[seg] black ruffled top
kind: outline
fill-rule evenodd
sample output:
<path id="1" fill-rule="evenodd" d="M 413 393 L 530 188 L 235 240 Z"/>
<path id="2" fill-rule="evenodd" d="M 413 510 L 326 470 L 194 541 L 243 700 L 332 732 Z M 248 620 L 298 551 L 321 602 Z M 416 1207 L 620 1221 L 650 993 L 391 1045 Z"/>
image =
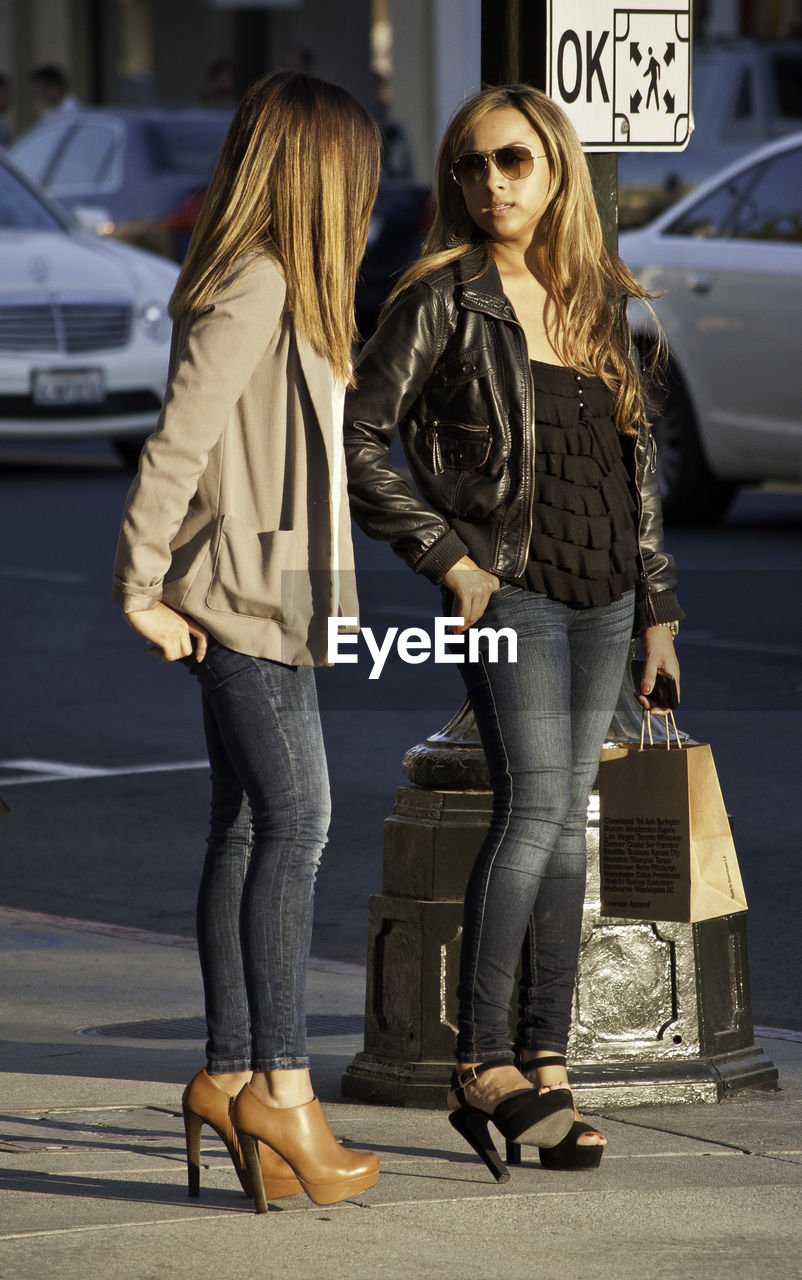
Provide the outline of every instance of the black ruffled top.
<path id="1" fill-rule="evenodd" d="M 636 582 L 638 550 L 635 523 L 636 509 L 613 417 L 614 396 L 598 377 L 581 376 L 572 369 L 533 360 L 531 365 L 535 391 L 535 418 L 536 460 L 532 534 L 529 559 L 521 585 L 559 601 L 581 607 L 602 606 L 617 600 Z"/>

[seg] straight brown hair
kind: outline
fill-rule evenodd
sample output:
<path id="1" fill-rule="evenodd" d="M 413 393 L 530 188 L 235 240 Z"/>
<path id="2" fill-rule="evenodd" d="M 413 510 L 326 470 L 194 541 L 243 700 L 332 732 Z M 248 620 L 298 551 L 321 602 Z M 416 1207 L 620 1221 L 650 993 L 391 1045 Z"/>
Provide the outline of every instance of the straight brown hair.
<path id="1" fill-rule="evenodd" d="M 266 252 L 275 259 L 285 277 L 288 309 L 292 311 L 296 328 L 331 365 L 336 375 L 346 383 L 350 377 L 352 346 L 357 337 L 353 303 L 358 269 L 365 250 L 371 211 L 378 185 L 381 137 L 376 123 L 345 89 L 309 76 L 283 70 L 261 78 L 249 88 L 234 115 L 169 305 L 173 319 L 207 308 L 238 260 L 254 252 Z"/>

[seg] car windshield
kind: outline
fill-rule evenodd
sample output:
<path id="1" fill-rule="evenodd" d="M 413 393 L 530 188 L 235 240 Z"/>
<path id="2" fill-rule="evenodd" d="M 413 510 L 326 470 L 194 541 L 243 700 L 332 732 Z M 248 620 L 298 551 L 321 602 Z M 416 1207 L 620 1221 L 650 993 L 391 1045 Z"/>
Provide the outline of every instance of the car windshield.
<path id="1" fill-rule="evenodd" d="M 163 120 L 150 122 L 148 128 L 153 154 L 160 169 L 189 177 L 207 177 L 211 175 L 217 161 L 229 122 L 216 116 L 208 119 L 176 120 Z"/>
<path id="2" fill-rule="evenodd" d="M 722 237 L 792 243 L 802 243 L 802 148 L 796 147 L 746 168 L 692 205 L 666 227 L 667 235 L 716 238 Z"/>
<path id="3" fill-rule="evenodd" d="M 738 208 L 726 233 L 733 238 L 799 244 L 802 240 L 802 148 L 796 148 L 773 158 L 760 168 L 758 179 Z"/>
<path id="4" fill-rule="evenodd" d="M 63 230 L 62 224 L 46 205 L 31 191 L 4 165 L 0 165 L 0 230 Z"/>
<path id="5" fill-rule="evenodd" d="M 717 187 L 709 194 L 693 204 L 667 226 L 666 232 L 670 235 L 712 238 L 723 235 L 744 193 L 755 180 L 755 167 L 750 167 Z"/>

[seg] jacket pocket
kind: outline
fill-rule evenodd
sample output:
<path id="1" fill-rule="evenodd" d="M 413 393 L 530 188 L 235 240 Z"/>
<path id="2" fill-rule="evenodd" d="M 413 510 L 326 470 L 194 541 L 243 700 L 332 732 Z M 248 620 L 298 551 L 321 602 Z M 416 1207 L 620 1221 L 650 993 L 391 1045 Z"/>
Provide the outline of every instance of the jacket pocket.
<path id="1" fill-rule="evenodd" d="M 425 424 L 424 433 L 431 455 L 431 468 L 434 474 L 440 474 L 445 469 L 465 471 L 478 469 L 488 460 L 491 447 L 491 434 L 489 424 L 471 424 L 433 420 Z"/>
<path id="2" fill-rule="evenodd" d="M 286 625 L 294 622 L 294 608 L 297 538 L 293 530 L 259 531 L 232 516 L 225 516 L 219 527 L 215 545 L 212 575 L 206 599 L 209 609 L 257 618 L 280 620 Z"/>
<path id="3" fill-rule="evenodd" d="M 446 356 L 438 367 L 436 375 L 444 387 L 457 387 L 489 375 L 495 371 L 495 364 L 490 346 L 485 346 L 470 349 Z"/>

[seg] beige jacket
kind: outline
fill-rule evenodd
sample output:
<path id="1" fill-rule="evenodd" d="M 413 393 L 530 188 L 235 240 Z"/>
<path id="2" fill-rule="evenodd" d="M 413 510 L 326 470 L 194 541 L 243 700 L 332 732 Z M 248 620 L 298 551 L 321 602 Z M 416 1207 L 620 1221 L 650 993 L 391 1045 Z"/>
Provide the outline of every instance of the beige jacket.
<path id="1" fill-rule="evenodd" d="M 296 665 L 325 665 L 328 616 L 356 614 L 352 548 L 340 426 L 336 422 L 332 368 L 294 329 L 292 315 L 285 310 L 286 289 L 281 273 L 269 255 L 256 255 L 242 264 L 222 286 L 213 307 L 178 324 L 174 331 L 168 386 L 158 427 L 145 445 L 138 472 L 127 497 L 115 561 L 113 598 L 126 611 L 152 607 L 161 601 L 197 620 L 221 643 L 240 652 Z"/>

